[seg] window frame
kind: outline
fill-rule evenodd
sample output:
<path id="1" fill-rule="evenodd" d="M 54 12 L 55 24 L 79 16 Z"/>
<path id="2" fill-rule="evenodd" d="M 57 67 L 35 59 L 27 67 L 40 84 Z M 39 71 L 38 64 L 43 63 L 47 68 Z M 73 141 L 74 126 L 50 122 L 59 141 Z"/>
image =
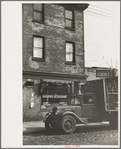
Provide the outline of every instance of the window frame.
<path id="1" fill-rule="evenodd" d="M 84 96 L 87 97 L 88 97 L 88 103 L 86 103 L 84 102 L 85 100 L 83 95 L 83 105 L 94 105 L 94 96 L 93 95 L 91 96 Z M 92 98 L 92 102 L 89 102 L 89 98 L 91 97 Z"/>
<path id="2" fill-rule="evenodd" d="M 70 105 L 73 106 L 82 106 L 82 97 L 73 97 L 74 101 L 73 105 L 70 101 Z M 79 104 L 75 104 L 75 100 L 76 98 L 80 98 L 80 104 L 78 103 Z M 71 98 L 71 100 L 72 100 L 72 99 Z"/>
<path id="3" fill-rule="evenodd" d="M 43 23 L 44 25 L 44 4 L 41 3 L 40 4 L 42 4 L 42 11 L 34 10 L 34 4 L 36 4 L 35 2 L 33 5 L 33 22 Z M 42 14 L 42 20 L 38 20 L 34 19 L 34 12 L 38 12 Z M 38 3 L 38 4 L 39 4 L 39 3 Z"/>
<path id="4" fill-rule="evenodd" d="M 32 52 L 32 60 L 41 61 L 45 61 L 45 37 L 36 35 L 33 35 L 33 39 Z M 43 48 L 43 53 L 42 58 L 36 57 L 35 58 L 33 54 L 34 50 L 34 37 L 41 38 L 43 39 L 43 46 L 42 50 Z"/>
<path id="5" fill-rule="evenodd" d="M 65 44 L 65 64 L 75 65 L 76 61 L 75 54 L 75 42 L 66 41 Z M 66 61 L 66 43 L 74 44 L 73 45 L 73 61 Z"/>
<path id="6" fill-rule="evenodd" d="M 72 12 L 72 19 L 66 18 L 66 12 L 65 13 L 65 28 L 69 30 L 73 30 L 74 32 L 75 28 L 75 23 L 74 10 L 69 9 L 65 8 L 65 11 L 67 10 Z M 72 21 L 72 25 L 74 26 L 70 27 L 66 26 L 66 20 L 71 20 Z"/>

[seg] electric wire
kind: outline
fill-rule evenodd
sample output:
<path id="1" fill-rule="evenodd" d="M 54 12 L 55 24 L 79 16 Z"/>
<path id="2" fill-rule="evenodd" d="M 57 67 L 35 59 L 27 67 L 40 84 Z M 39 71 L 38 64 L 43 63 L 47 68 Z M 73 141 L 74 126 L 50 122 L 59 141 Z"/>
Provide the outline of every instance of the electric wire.
<path id="1" fill-rule="evenodd" d="M 92 7 L 89 7 L 88 10 L 91 9 L 95 11 L 101 12 L 104 13 L 111 15 L 115 14 L 112 12 L 105 12 L 105 10 L 99 10 L 98 8 L 96 9 Z M 98 9 L 98 10 L 97 11 L 97 9 Z"/>
<path id="2" fill-rule="evenodd" d="M 101 59 L 96 61 L 103 61 L 101 60 L 105 61 L 109 61 L 111 59 L 105 59 L 107 60 Z M 118 59 L 112 59 L 112 61 L 116 61 Z M 94 61 L 85 61 L 88 62 L 96 62 Z"/>
<path id="3" fill-rule="evenodd" d="M 91 5 L 91 6 L 99 8 L 110 12 L 116 13 L 116 12 L 105 8 L 99 7 L 101 6 L 96 6 L 92 4 Z"/>
<path id="4" fill-rule="evenodd" d="M 111 67 L 108 63 L 106 60 L 107 65 Z"/>
<path id="5" fill-rule="evenodd" d="M 114 20 L 114 17 L 109 16 L 95 12 L 94 12 L 88 10 L 84 12 L 87 12 L 101 16 L 108 18 L 113 18 Z"/>
<path id="6" fill-rule="evenodd" d="M 113 18 L 114 20 L 114 17 L 110 16 L 109 15 L 113 15 L 112 13 L 115 13 L 113 11 L 103 8 L 97 6 L 97 7 L 93 5 L 90 5 L 96 7 L 96 9 L 92 8 L 90 9 L 94 10 L 92 11 L 86 10 L 85 12 L 89 13 L 87 14 L 95 15 L 99 17 L 99 16 L 105 18 L 106 16 L 106 20 L 107 19 L 111 18 L 109 19 Z M 92 57 L 95 61 L 96 62 L 101 65 L 103 65 L 97 61 L 100 61 L 95 59 L 91 56 L 91 55 L 86 52 L 88 55 Z M 104 60 L 103 61 L 104 64 L 104 61 L 106 61 L 107 65 L 110 66 L 107 61 L 108 60 Z M 108 15 L 100 14 L 103 13 L 110 14 Z M 103 10 L 95 10 L 99 8 Z M 93 12 L 96 11 L 98 12 Z M 101 12 L 101 13 L 97 13 L 100 12 Z M 107 11 L 109 12 L 106 12 Z M 101 58 L 101 60 L 102 60 L 102 59 Z M 87 62 L 87 61 L 86 60 L 86 62 Z"/>
<path id="7" fill-rule="evenodd" d="M 113 18 L 113 19 L 116 19 L 116 15 L 114 15 L 114 12 L 110 10 L 108 10 L 104 8 L 98 7 L 98 6 L 91 5 L 91 7 L 88 8 L 87 10 L 84 11 L 92 14 L 97 15 L 102 17 L 106 17 L 106 18 Z M 99 8 L 101 8 L 101 10 L 99 10 Z M 106 11 L 108 11 L 107 13 Z M 95 8 L 92 7 L 95 7 Z M 95 9 L 95 8 L 97 8 Z M 97 9 L 98 9 L 98 10 Z M 91 10 L 91 11 L 90 11 Z"/>
<path id="8" fill-rule="evenodd" d="M 90 13 L 85 11 L 86 13 L 86 15 L 93 16 L 99 18 L 105 19 L 108 20 L 113 20 L 110 18 L 104 17 L 100 15 L 98 15 L 94 13 Z"/>
<path id="9" fill-rule="evenodd" d="M 105 60 L 104 59 L 102 63 L 99 63 L 100 60 L 96 60 L 93 56 L 86 52 L 89 56 L 93 58 L 95 60 L 92 62 L 96 62 L 101 65 L 103 66 L 105 66 L 103 64 L 105 63 L 103 62 L 105 61 L 106 64 L 110 67 L 112 66 L 106 61 L 108 60 Z M 88 63 L 88 61 L 84 61 L 87 63 Z"/>
<path id="10" fill-rule="evenodd" d="M 94 59 L 98 64 L 103 65 L 97 61 L 94 57 L 85 51 L 88 55 Z"/>

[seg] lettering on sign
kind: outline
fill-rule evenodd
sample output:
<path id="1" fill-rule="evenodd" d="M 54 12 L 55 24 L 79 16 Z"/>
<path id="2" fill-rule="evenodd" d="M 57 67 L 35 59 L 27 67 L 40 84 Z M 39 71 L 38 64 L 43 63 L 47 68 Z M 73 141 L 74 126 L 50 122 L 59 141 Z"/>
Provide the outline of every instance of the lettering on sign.
<path id="1" fill-rule="evenodd" d="M 67 98 L 67 95 L 42 95 L 42 98 Z"/>
<path id="2" fill-rule="evenodd" d="M 96 76 L 99 77 L 109 77 L 110 75 L 110 70 L 96 70 Z"/>

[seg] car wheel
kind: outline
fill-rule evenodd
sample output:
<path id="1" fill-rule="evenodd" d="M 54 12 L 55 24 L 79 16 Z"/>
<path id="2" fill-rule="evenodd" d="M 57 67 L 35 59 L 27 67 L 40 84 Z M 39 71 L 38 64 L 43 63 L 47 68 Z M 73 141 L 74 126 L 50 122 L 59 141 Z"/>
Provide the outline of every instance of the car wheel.
<path id="1" fill-rule="evenodd" d="M 66 117 L 65 115 L 62 119 L 61 126 L 62 124 L 62 130 L 66 133 L 73 133 L 74 132 L 76 127 L 76 123 L 75 119 L 71 116 L 66 115 Z"/>

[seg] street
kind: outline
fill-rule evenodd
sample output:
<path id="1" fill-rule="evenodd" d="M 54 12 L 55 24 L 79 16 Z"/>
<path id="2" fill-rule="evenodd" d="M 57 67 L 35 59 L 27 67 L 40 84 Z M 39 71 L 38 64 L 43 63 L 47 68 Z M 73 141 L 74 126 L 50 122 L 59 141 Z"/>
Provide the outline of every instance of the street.
<path id="1" fill-rule="evenodd" d="M 109 125 L 99 125 L 97 126 L 79 126 L 77 127 L 75 132 L 71 134 L 50 134 L 47 132 L 46 131 L 44 127 L 31 127 L 27 129 L 31 129 L 30 130 L 28 133 L 24 133 L 23 138 L 23 145 L 67 145 L 68 148 L 68 145 L 118 145 L 118 130 L 109 128 Z"/>

